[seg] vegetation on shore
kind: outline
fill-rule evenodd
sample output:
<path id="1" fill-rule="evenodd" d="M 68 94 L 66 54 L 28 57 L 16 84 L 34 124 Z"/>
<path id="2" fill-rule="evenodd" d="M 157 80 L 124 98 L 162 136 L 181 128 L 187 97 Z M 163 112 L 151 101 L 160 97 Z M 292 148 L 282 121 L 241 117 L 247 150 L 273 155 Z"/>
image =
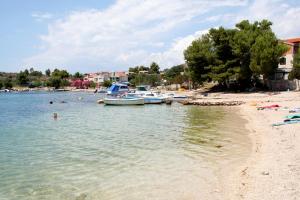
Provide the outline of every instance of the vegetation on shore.
<path id="1" fill-rule="evenodd" d="M 33 70 L 35 69 L 33 68 L 28 69 L 30 70 L 26 69 L 17 73 L 8 73 L 0 72 L 0 89 L 3 88 L 9 89 L 13 87 L 23 87 L 27 88 L 46 87 L 50 87 L 59 88 L 67 86 L 70 86 L 70 80 L 73 80 L 79 78 L 83 78 L 83 75 L 78 72 L 77 72 L 73 75 L 68 72 L 65 70 L 54 69 L 52 73 L 50 70 L 51 69 L 47 69 L 44 74 L 40 71 Z"/>
<path id="2" fill-rule="evenodd" d="M 238 88 L 242 88 L 254 86 L 258 81 L 259 77 L 263 77 L 263 81 L 272 78 L 278 66 L 279 60 L 283 53 L 287 51 L 288 47 L 279 41 L 276 37 L 271 28 L 272 23 L 266 20 L 259 22 L 250 23 L 247 19 L 237 24 L 235 29 L 226 29 L 222 27 L 216 29 L 214 28 L 210 29 L 209 32 L 193 42 L 184 52 L 185 59 L 190 71 L 191 78 L 194 83 L 200 84 L 206 81 L 214 81 L 227 88 L 234 86 L 238 86 Z"/>
<path id="3" fill-rule="evenodd" d="M 296 79 L 300 80 L 300 50 L 298 50 L 298 52 L 294 55 L 293 62 L 293 68 L 289 75 L 289 79 L 291 80 Z"/>

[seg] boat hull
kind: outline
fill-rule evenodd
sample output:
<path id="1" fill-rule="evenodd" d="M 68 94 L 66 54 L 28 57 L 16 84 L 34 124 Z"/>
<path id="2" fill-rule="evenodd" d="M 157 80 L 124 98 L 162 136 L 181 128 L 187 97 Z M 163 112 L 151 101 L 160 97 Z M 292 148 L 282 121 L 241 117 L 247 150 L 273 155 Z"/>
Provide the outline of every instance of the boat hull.
<path id="1" fill-rule="evenodd" d="M 117 99 L 106 98 L 105 100 L 104 98 L 104 104 L 107 105 L 121 105 L 119 106 L 126 105 L 144 105 L 145 103 L 143 98 L 137 98 L 119 99 L 115 98 Z"/>
<path id="2" fill-rule="evenodd" d="M 145 105 L 146 104 L 159 104 L 163 103 L 163 99 L 161 98 L 157 98 L 153 97 L 155 98 L 144 98 Z"/>

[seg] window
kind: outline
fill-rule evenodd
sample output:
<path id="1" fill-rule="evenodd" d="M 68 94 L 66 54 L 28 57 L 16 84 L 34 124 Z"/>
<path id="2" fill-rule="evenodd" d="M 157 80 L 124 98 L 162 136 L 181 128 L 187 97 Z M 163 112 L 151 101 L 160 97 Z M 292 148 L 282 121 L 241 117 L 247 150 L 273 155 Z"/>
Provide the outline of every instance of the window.
<path id="1" fill-rule="evenodd" d="M 281 57 L 279 61 L 279 64 L 282 65 L 286 65 L 286 58 L 285 57 Z"/>

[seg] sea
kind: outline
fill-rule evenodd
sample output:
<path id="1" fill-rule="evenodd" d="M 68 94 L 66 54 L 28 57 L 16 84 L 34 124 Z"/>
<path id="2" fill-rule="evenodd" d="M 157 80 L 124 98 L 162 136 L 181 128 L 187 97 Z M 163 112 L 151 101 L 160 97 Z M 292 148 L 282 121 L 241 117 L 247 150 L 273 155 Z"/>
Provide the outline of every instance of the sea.
<path id="1" fill-rule="evenodd" d="M 53 199 L 74 200 L 92 199 L 109 200 L 130 200 L 153 199 L 157 200 L 212 199 L 222 199 L 219 193 L 224 177 L 228 171 L 224 172 L 224 168 L 244 161 L 250 151 L 251 147 L 245 126 L 246 121 L 240 117 L 237 108 L 184 106 L 177 103 L 169 105 L 119 106 L 107 106 L 95 102 L 103 96 L 99 94 L 84 92 L 22 92 L 18 93 L 0 93 L 0 200 L 21 200 Z M 57 112 L 57 118 L 52 117 Z"/>

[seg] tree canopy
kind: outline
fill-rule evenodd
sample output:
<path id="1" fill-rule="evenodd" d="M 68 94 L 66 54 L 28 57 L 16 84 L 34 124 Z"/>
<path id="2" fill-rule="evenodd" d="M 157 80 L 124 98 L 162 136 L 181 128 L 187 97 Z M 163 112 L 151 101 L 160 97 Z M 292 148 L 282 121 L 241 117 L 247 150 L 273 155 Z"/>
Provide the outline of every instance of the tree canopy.
<path id="1" fill-rule="evenodd" d="M 154 62 L 152 62 L 150 66 L 149 73 L 152 74 L 159 74 L 159 71 L 160 69 L 158 64 Z"/>
<path id="2" fill-rule="evenodd" d="M 278 66 L 279 59 L 287 49 L 285 45 L 279 42 L 271 28 L 272 23 L 266 20 L 263 20 L 259 22 L 250 23 L 247 19 L 237 24 L 235 29 L 226 29 L 222 27 L 210 29 L 209 33 L 196 40 L 185 50 L 184 55 L 187 64 L 189 68 L 192 80 L 199 83 L 212 80 L 217 82 L 222 85 L 229 87 L 230 83 L 234 82 L 243 87 L 249 86 L 252 79 L 256 76 L 262 75 L 266 79 L 273 75 Z"/>
<path id="3" fill-rule="evenodd" d="M 300 51 L 299 49 L 295 55 L 294 54 L 293 63 L 293 68 L 289 75 L 289 79 L 299 79 L 300 81 Z"/>

